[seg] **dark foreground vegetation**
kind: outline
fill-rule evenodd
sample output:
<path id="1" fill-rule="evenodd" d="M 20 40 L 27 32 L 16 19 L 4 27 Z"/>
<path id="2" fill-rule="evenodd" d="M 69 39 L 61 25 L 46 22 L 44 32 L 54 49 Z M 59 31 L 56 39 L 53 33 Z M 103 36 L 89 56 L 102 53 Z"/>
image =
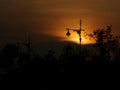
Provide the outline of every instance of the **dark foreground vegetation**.
<path id="1" fill-rule="evenodd" d="M 15 82 L 20 81 L 24 82 L 28 81 L 37 80 L 38 82 L 42 82 L 42 85 L 48 85 L 52 83 L 53 84 L 52 82 L 56 83 L 59 81 L 66 83 L 62 81 L 63 79 L 68 81 L 74 78 L 79 79 L 77 78 L 83 79 L 83 76 L 87 78 L 92 76 L 101 74 L 101 73 L 105 75 L 108 71 L 109 74 L 114 73 L 114 74 L 119 73 L 120 61 L 120 53 L 119 40 L 117 36 L 113 36 L 111 33 L 111 30 L 109 26 L 106 30 L 101 29 L 99 30 L 94 31 L 94 33 L 89 35 L 91 37 L 95 39 L 96 40 L 96 44 L 92 46 L 92 50 L 91 48 L 85 48 L 81 50 L 78 48 L 79 49 L 74 49 L 71 45 L 67 45 L 63 50 L 63 51 L 59 57 L 60 58 L 56 57 L 54 51 L 50 50 L 45 56 L 41 56 L 33 53 L 30 44 L 31 46 L 30 42 L 25 43 L 24 45 L 26 48 L 26 50 L 22 50 L 23 46 L 22 47 L 19 43 L 15 44 L 7 44 L 3 49 L 0 55 L 0 81 L 6 81 L 11 82 L 11 81 Z"/>

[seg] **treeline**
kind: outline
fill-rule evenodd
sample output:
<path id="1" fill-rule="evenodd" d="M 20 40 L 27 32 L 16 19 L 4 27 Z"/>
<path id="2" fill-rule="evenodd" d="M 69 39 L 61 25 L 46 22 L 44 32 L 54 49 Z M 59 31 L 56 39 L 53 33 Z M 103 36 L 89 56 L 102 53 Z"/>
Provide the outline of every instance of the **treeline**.
<path id="1" fill-rule="evenodd" d="M 29 42 L 27 42 L 21 45 L 20 43 L 14 44 L 7 44 L 3 49 L 0 54 L 0 73 L 1 77 L 5 76 L 6 75 L 18 75 L 32 73 L 37 73 L 37 75 L 40 71 L 41 75 L 43 73 L 51 73 L 58 72 L 56 73 L 65 72 L 77 71 L 77 72 L 81 70 L 81 67 L 83 67 L 91 65 L 119 65 L 120 61 L 120 52 L 119 41 L 119 37 L 112 34 L 111 26 L 110 26 L 106 28 L 108 29 L 98 29 L 94 31 L 93 32 L 93 33 L 88 35 L 88 36 L 96 41 L 96 43 L 92 46 L 92 50 L 91 48 L 85 48 L 81 50 L 78 48 L 79 49 L 74 49 L 71 45 L 67 45 L 63 50 L 60 55 L 59 58 L 55 56 L 55 55 L 54 51 L 50 50 L 48 52 L 45 56 L 41 56 L 37 54 L 34 54 L 33 50 L 32 52 L 31 43 Z M 24 50 L 23 48 L 24 46 Z"/>

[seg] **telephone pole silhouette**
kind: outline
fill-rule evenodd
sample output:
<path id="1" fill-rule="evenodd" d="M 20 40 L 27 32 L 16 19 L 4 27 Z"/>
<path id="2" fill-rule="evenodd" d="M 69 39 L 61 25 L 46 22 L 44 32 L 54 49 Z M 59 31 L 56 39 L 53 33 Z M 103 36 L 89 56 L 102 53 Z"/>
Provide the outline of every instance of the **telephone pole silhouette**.
<path id="1" fill-rule="evenodd" d="M 80 28 L 78 29 L 72 29 L 68 28 L 66 29 L 67 31 L 66 35 L 69 37 L 71 35 L 70 30 L 74 31 L 75 33 L 76 31 L 79 36 L 80 46 L 80 55 L 81 53 L 81 44 L 82 40 L 81 33 L 82 31 L 86 31 L 82 29 L 82 20 L 80 20 Z"/>

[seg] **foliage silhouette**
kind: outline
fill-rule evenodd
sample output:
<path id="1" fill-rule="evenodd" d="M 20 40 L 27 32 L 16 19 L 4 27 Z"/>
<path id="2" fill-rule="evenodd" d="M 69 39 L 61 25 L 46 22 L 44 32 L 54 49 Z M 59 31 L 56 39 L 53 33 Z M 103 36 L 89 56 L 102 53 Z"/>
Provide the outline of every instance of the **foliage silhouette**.
<path id="1" fill-rule="evenodd" d="M 1 67 L 7 68 L 8 69 L 12 68 L 13 65 L 14 67 L 14 63 L 18 55 L 19 48 L 14 44 L 9 44 L 5 46 L 2 51 L 0 55 L 0 63 Z"/>
<path id="2" fill-rule="evenodd" d="M 16 81 L 19 80 L 27 80 L 31 79 L 28 77 L 30 76 L 32 80 L 33 78 L 41 80 L 41 82 L 50 81 L 48 82 L 52 81 L 52 78 L 56 77 L 58 73 L 59 74 L 65 72 L 84 72 L 83 68 L 87 71 L 91 70 L 95 70 L 90 66 L 104 65 L 119 65 L 120 63 L 120 57 L 119 53 L 120 53 L 119 41 L 119 37 L 112 34 L 111 26 L 107 27 L 107 29 L 98 29 L 92 32 L 94 33 L 88 35 L 96 41 L 95 46 L 92 47 L 92 51 L 90 51 L 90 48 L 82 48 L 82 52 L 81 53 L 77 52 L 79 51 L 78 48 L 76 49 L 71 45 L 70 44 L 64 47 L 59 58 L 58 59 L 55 55 L 55 53 L 53 50 L 49 50 L 47 54 L 45 56 L 41 56 L 37 54 L 31 53 L 29 52 L 33 50 L 32 49 L 29 43 L 28 47 L 25 47 L 28 49 L 28 53 L 20 50 L 24 47 L 17 44 L 7 44 L 3 49 L 0 55 L 0 74 L 2 78 L 0 78 L 0 79 L 5 80 L 11 80 L 11 79 Z M 100 53 L 97 56 L 96 52 Z M 4 71 L 6 72 L 2 72 L 2 70 Z"/>
<path id="3" fill-rule="evenodd" d="M 95 46 L 96 44 L 96 48 L 97 46 L 99 50 L 100 55 L 99 53 L 100 56 L 99 56 L 101 59 L 101 61 L 104 60 L 102 61 L 109 60 L 111 59 L 108 57 L 112 56 L 109 54 L 112 53 L 112 55 L 113 55 L 117 53 L 118 53 L 119 45 L 119 37 L 118 36 L 114 36 L 112 33 L 112 31 L 111 26 L 108 26 L 107 29 L 98 29 L 93 32 L 93 34 L 90 34 L 88 35 L 96 41 Z"/>

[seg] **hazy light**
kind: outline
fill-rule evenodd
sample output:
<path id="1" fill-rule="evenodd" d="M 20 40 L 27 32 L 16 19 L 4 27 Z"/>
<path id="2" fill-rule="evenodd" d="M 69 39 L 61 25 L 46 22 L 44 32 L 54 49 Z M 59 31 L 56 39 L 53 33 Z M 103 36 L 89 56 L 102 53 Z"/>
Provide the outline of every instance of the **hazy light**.
<path id="1" fill-rule="evenodd" d="M 71 34 L 68 38 L 66 35 L 67 31 L 64 29 L 69 28 L 79 29 L 80 28 L 79 21 L 81 19 L 77 18 L 73 18 L 75 19 L 65 19 L 60 21 L 55 24 L 57 25 L 54 25 L 54 29 L 51 34 L 54 36 L 58 36 L 63 38 L 63 39 L 59 41 L 68 41 L 73 42 L 79 44 L 80 44 L 79 35 L 76 33 L 78 32 L 70 31 Z M 93 23 L 87 24 L 92 20 L 84 19 L 82 20 L 84 21 L 82 27 L 82 28 L 86 30 L 81 32 L 83 33 L 80 35 L 82 35 L 82 39 L 81 44 L 93 44 L 94 42 L 94 40 L 90 40 L 89 37 L 85 36 L 84 34 L 85 32 L 89 34 L 90 33 L 92 33 L 92 27 L 95 25 Z"/>
<path id="2" fill-rule="evenodd" d="M 77 36 L 66 37 L 66 41 L 70 41 L 75 43 L 80 44 L 79 36 L 75 35 Z M 90 39 L 83 36 L 82 35 L 82 39 L 81 44 L 91 44 L 96 43 L 92 40 L 90 40 Z"/>

